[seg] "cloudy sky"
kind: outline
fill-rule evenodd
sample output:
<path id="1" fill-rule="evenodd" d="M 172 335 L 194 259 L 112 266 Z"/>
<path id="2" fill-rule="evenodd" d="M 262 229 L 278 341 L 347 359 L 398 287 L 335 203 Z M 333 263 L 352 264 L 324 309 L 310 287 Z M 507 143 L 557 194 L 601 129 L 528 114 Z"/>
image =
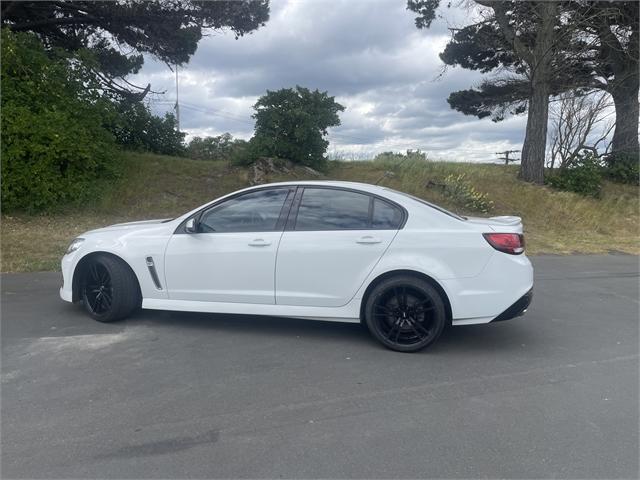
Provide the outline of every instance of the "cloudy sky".
<path id="1" fill-rule="evenodd" d="M 179 70 L 181 117 L 181 128 L 191 136 L 217 135 L 226 132 L 247 140 L 253 132 L 252 105 L 265 91 L 298 85 L 326 91 L 347 108 L 341 115 L 342 126 L 329 129 L 330 152 L 346 158 L 367 158 L 380 151 L 418 149 L 428 152 L 430 158 L 463 161 L 496 161 L 494 152 L 520 148 L 524 135 L 525 117 L 517 117 L 498 123 L 466 116 L 449 108 L 446 99 L 450 92 L 479 84 L 479 73 L 449 67 L 442 75 L 443 65 L 438 56 L 449 38 L 449 27 L 464 25 L 467 17 L 473 13 L 459 8 L 441 8 L 441 17 L 427 30 L 416 30 L 413 16 L 402 0 L 272 0 L 270 20 L 258 31 L 237 40 L 229 33 L 215 33 L 203 39 L 189 64 Z M 175 74 L 164 64 L 148 58 L 142 71 L 134 80 L 140 84 L 151 83 L 153 91 L 167 91 L 162 95 L 150 95 L 150 103 L 156 114 L 172 109 L 175 101 Z"/>

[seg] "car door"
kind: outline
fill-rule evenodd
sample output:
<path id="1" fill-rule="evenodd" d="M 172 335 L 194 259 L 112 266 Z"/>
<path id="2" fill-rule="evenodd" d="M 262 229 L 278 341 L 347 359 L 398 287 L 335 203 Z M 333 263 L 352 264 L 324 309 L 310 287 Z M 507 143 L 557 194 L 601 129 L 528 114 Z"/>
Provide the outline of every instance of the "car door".
<path id="1" fill-rule="evenodd" d="M 170 239 L 165 254 L 165 277 L 169 298 L 175 300 L 268 304 L 275 304 L 274 274 L 276 254 L 285 221 L 295 190 L 288 187 L 255 190 L 227 199 L 202 211 L 196 216 L 197 233 L 190 233 L 179 229 Z"/>
<path id="2" fill-rule="evenodd" d="M 390 244 L 407 215 L 404 209 L 383 199 L 361 192 L 340 188 L 314 187 L 299 188 L 279 247 L 276 269 L 276 304 L 333 307 L 345 305 L 351 300 Z"/>

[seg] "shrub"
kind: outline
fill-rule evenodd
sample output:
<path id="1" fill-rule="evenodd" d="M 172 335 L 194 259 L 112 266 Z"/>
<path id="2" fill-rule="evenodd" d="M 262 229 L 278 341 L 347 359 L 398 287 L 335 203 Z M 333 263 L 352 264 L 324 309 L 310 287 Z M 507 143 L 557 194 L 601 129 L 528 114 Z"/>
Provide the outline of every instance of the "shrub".
<path id="1" fill-rule="evenodd" d="M 3 28 L 1 49 L 2 57 L 1 73 L 2 91 L 1 147 L 2 181 L 1 194 L 3 210 L 16 210 L 39 211 L 53 208 L 61 203 L 86 199 L 96 190 L 96 179 L 113 178 L 119 171 L 119 152 L 113 137 L 103 126 L 103 120 L 114 115 L 112 104 L 100 94 L 90 68 L 77 58 L 73 61 L 60 51 L 47 53 L 38 39 L 32 34 L 11 32 Z"/>
<path id="2" fill-rule="evenodd" d="M 298 86 L 294 89 L 282 89 L 275 91 L 268 91 L 254 104 L 255 132 L 247 151 L 248 158 L 270 157 L 284 159 L 315 168 L 324 168 L 326 164 L 325 153 L 329 143 L 324 137 L 329 127 L 341 125 L 338 113 L 346 109 L 325 92 L 313 91 Z"/>
<path id="3" fill-rule="evenodd" d="M 601 192 L 603 175 L 603 168 L 600 160 L 591 153 L 587 152 L 582 154 L 573 164 L 555 173 L 547 175 L 546 179 L 546 183 L 555 188 L 561 190 L 574 192 L 586 196 L 599 197 Z"/>
<path id="4" fill-rule="evenodd" d="M 181 155 L 185 154 L 184 140 L 185 134 L 177 130 L 177 124 L 175 115 L 168 113 L 161 117 L 152 114 L 146 105 L 139 102 L 130 102 L 124 101 L 117 106 L 118 114 L 113 123 L 109 128 L 120 145 L 129 150 L 148 151 L 159 154 L 170 155 Z"/>
<path id="5" fill-rule="evenodd" d="M 224 133 L 223 135 L 208 137 L 193 137 L 186 147 L 186 155 L 190 158 L 200 160 L 229 160 L 238 152 L 243 151 L 247 144 L 246 140 L 234 139 L 230 133 Z"/>
<path id="6" fill-rule="evenodd" d="M 412 150 L 408 149 L 406 153 L 390 152 L 384 152 L 379 154 L 374 157 L 374 161 L 383 162 L 388 162 L 397 163 L 404 160 L 413 161 L 426 161 L 427 157 L 425 153 L 420 150 Z"/>
<path id="7" fill-rule="evenodd" d="M 488 195 L 477 190 L 466 178 L 465 174 L 457 174 L 459 175 L 450 174 L 444 178 L 444 194 L 460 207 L 469 211 L 477 211 L 483 213 L 489 213 L 493 207 L 493 202 L 488 199 Z"/>
<path id="8" fill-rule="evenodd" d="M 615 182 L 636 185 L 640 185 L 640 164 L 636 155 L 617 155 L 616 157 L 610 156 L 605 159 L 605 168 L 604 173 L 606 177 Z"/>

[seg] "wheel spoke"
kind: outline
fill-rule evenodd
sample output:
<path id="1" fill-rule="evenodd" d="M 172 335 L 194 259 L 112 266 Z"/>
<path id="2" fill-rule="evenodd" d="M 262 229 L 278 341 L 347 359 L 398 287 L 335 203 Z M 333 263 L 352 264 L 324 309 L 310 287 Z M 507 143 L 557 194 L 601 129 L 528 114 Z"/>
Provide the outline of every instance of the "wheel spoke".
<path id="1" fill-rule="evenodd" d="M 424 313 L 429 312 L 435 310 L 435 307 L 430 307 L 426 308 L 418 308 L 414 311 L 419 314 L 420 313 Z"/>
<path id="2" fill-rule="evenodd" d="M 411 321 L 410 320 L 409 325 L 411 328 L 415 333 L 419 340 L 423 340 L 425 337 L 422 335 L 421 335 L 419 330 L 417 329 L 415 324 L 413 324 L 415 323 Z"/>
<path id="3" fill-rule="evenodd" d="M 100 284 L 100 280 L 97 274 L 97 272 L 95 264 L 91 264 L 89 270 L 89 274 L 91 278 L 91 280 L 97 284 Z"/>
<path id="4" fill-rule="evenodd" d="M 397 328 L 395 337 L 394 342 L 397 343 L 398 343 L 399 336 L 401 331 L 400 325 L 399 321 L 397 324 Z"/>
<path id="5" fill-rule="evenodd" d="M 98 306 L 100 303 L 100 294 L 98 293 L 94 298 L 94 302 L 92 308 L 92 309 L 96 314 L 98 311 Z"/>
<path id="6" fill-rule="evenodd" d="M 394 287 L 394 295 L 396 299 L 396 302 L 399 308 L 401 308 L 401 309 L 405 307 L 405 305 L 403 302 L 402 296 L 397 287 Z"/>
<path id="7" fill-rule="evenodd" d="M 393 332 L 397 330 L 399 333 L 399 325 L 397 321 L 394 321 L 390 328 L 385 335 L 390 341 L 393 334 Z M 396 337 L 397 339 L 397 334 Z"/>
<path id="8" fill-rule="evenodd" d="M 416 328 L 424 332 L 425 336 L 424 338 L 428 337 L 431 334 L 430 331 L 425 328 L 417 321 L 414 320 L 410 322 L 413 328 L 417 331 Z M 423 337 L 419 335 L 422 339 Z"/>
<path id="9" fill-rule="evenodd" d="M 111 294 L 104 291 L 102 297 L 104 298 L 105 304 L 105 305 L 107 309 L 111 307 L 112 301 Z"/>
<path id="10" fill-rule="evenodd" d="M 393 313 L 392 309 L 384 306 L 379 305 L 375 305 L 374 308 L 375 309 L 381 311 L 385 314 L 388 315 L 392 315 Z"/>
<path id="11" fill-rule="evenodd" d="M 104 295 L 102 295 L 100 296 L 99 309 L 99 313 L 102 313 L 107 310 L 106 303 L 106 301 Z"/>

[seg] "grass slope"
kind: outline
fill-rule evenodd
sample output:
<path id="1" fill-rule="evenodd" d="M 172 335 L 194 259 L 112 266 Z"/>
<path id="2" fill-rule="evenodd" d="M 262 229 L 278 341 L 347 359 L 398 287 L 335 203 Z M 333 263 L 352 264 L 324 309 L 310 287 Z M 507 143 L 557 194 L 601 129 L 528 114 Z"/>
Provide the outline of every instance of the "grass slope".
<path id="1" fill-rule="evenodd" d="M 428 181 L 441 182 L 447 175 L 463 173 L 478 191 L 486 193 L 495 205 L 489 215 L 515 214 L 523 218 L 527 240 L 527 253 L 599 253 L 617 251 L 636 254 L 640 253 L 638 187 L 606 183 L 600 200 L 520 182 L 516 179 L 517 167 L 440 162 L 406 162 L 399 166 L 388 161 L 332 162 L 324 178 L 376 183 L 386 171 L 394 171 L 394 176 L 385 179 L 382 184 L 426 199 L 463 214 L 479 215 L 453 202 L 439 189 L 426 187 Z M 93 203 L 54 214 L 33 216 L 20 214 L 2 216 L 1 249 L 2 272 L 57 270 L 59 260 L 70 240 L 86 230 L 118 222 L 176 216 L 227 192 L 249 185 L 248 169 L 230 166 L 224 162 L 207 162 L 147 154 L 130 153 L 128 157 L 126 174 Z M 303 169 L 295 169 L 289 173 L 269 176 L 266 181 L 318 179 Z"/>

